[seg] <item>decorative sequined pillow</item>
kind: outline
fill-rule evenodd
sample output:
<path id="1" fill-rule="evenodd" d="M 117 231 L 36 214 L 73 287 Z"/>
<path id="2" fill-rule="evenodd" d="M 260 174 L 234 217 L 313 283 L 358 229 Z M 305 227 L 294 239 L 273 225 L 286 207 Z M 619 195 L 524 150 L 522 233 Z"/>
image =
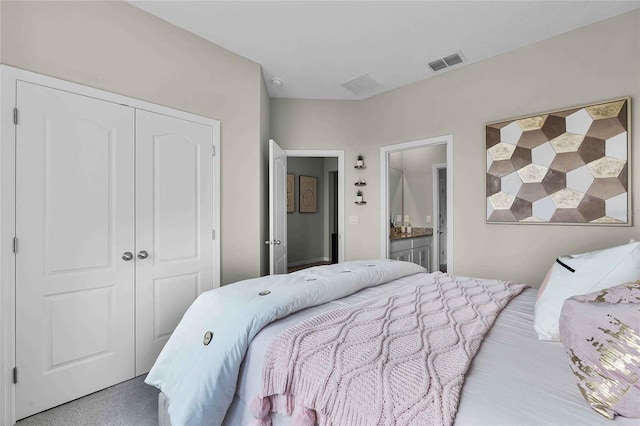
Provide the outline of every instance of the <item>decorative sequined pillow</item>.
<path id="1" fill-rule="evenodd" d="M 612 419 L 617 415 L 634 418 L 640 418 L 640 280 L 601 290 L 597 292 L 570 298 L 564 302 L 560 320 L 560 333 L 580 390 L 590 406 L 605 417 Z"/>

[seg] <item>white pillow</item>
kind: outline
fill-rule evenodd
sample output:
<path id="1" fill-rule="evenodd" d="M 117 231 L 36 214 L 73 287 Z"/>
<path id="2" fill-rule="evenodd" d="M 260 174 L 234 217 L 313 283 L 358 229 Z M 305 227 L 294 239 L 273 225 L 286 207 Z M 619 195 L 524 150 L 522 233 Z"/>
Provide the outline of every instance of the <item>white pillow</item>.
<path id="1" fill-rule="evenodd" d="M 640 241 L 627 244 L 607 249 L 583 254 L 561 257 L 557 259 L 568 267 L 557 262 L 553 264 L 539 291 L 535 307 L 534 326 L 540 340 L 560 341 L 559 320 L 563 304 L 566 299 L 573 296 L 589 293 L 640 279 Z M 573 273 L 567 267 L 575 269 Z"/>

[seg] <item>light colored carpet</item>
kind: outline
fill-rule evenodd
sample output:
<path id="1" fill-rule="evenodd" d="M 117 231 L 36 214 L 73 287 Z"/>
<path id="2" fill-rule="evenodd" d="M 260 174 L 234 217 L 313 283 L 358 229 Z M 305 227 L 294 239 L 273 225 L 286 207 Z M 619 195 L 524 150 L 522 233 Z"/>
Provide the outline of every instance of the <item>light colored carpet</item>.
<path id="1" fill-rule="evenodd" d="M 17 426 L 34 426 L 38 425 L 57 426 L 78 426 L 82 425 L 101 426 L 113 425 L 124 426 L 158 426 L 157 410 L 158 390 L 144 383 L 144 375 L 122 383 L 21 420 L 17 422 Z"/>

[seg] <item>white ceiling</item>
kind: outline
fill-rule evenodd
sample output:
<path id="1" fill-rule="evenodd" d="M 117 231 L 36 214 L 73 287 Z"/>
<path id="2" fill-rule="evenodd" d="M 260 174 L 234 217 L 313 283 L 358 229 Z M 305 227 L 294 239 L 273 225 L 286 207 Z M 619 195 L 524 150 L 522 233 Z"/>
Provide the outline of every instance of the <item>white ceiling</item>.
<path id="1" fill-rule="evenodd" d="M 330 99 L 361 99 L 435 75 L 425 64 L 458 51 L 462 52 L 467 62 L 458 66 L 479 61 L 640 7 L 640 0 L 626 1 L 554 1 L 222 1 L 129 1 L 133 5 L 262 65 L 271 97 Z M 340 85 L 366 73 L 382 84 L 383 88 L 357 96 Z M 275 76 L 285 83 L 280 87 L 273 87 L 269 82 Z"/>

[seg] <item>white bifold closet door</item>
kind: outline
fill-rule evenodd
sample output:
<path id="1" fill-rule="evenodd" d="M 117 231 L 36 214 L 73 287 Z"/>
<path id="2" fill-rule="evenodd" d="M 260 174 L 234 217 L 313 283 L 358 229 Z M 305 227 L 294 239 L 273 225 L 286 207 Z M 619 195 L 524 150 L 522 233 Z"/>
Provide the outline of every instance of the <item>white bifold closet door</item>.
<path id="1" fill-rule="evenodd" d="M 16 144 L 16 234 L 19 239 L 16 257 L 16 360 L 19 381 L 16 386 L 16 411 L 18 419 L 134 377 L 134 284 L 135 262 L 122 260 L 123 253 L 134 251 L 134 109 L 127 107 L 19 81 L 17 91 L 17 103 L 20 116 Z"/>
<path id="2" fill-rule="evenodd" d="M 16 414 L 19 419 L 147 372 L 185 311 L 198 294 L 213 287 L 213 129 L 209 126 L 20 81 L 17 94 L 20 119 L 16 142 L 16 234 L 18 241 L 16 260 L 16 362 L 18 370 L 16 389 Z"/>
<path id="3" fill-rule="evenodd" d="M 136 280 L 136 376 L 148 372 L 172 332 L 186 310 L 200 293 L 213 287 L 213 136 L 211 127 L 154 113 L 138 110 L 136 133 L 136 227 L 137 257 Z"/>

